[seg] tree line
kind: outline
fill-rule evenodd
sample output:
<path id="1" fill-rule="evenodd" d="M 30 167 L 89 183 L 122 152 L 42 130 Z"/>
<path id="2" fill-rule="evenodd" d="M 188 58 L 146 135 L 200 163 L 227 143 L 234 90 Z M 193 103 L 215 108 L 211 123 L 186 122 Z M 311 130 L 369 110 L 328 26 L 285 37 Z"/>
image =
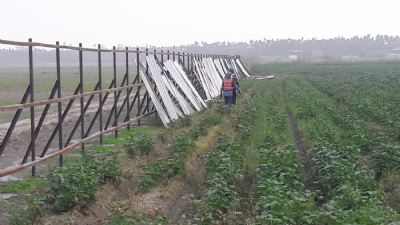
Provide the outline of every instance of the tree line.
<path id="1" fill-rule="evenodd" d="M 246 57 L 267 57 L 286 58 L 292 55 L 296 55 L 300 58 L 305 60 L 318 58 L 331 59 L 336 59 L 347 56 L 357 57 L 382 58 L 390 56 L 394 54 L 400 54 L 400 36 L 378 35 L 374 37 L 370 35 L 366 35 L 361 37 L 357 36 L 349 38 L 338 37 L 329 39 L 274 39 L 252 40 L 248 42 L 217 42 L 213 43 L 199 42 L 189 45 L 166 47 L 147 46 L 150 51 L 154 50 L 159 51 L 163 50 L 178 53 L 215 54 L 234 55 L 238 55 Z M 28 51 L 27 47 L 16 47 L 18 48 L 0 49 L 0 64 L 5 63 L 20 63 L 27 62 L 28 56 Z M 55 58 L 55 49 L 50 49 L 34 48 L 34 56 L 35 62 L 42 63 L 47 63 L 54 62 Z M 72 50 L 62 50 L 62 58 L 63 62 L 77 63 L 78 56 L 79 52 Z M 84 58 L 85 62 L 91 62 L 96 63 L 99 55 L 95 52 L 85 52 Z M 102 59 L 112 61 L 112 53 L 102 53 Z M 117 61 L 125 61 L 123 54 L 118 54 Z M 120 44 L 115 48 L 120 49 L 125 49 L 126 47 Z M 131 49 L 135 51 L 136 47 L 127 47 Z M 139 49 L 144 50 L 146 47 L 142 47 Z"/>

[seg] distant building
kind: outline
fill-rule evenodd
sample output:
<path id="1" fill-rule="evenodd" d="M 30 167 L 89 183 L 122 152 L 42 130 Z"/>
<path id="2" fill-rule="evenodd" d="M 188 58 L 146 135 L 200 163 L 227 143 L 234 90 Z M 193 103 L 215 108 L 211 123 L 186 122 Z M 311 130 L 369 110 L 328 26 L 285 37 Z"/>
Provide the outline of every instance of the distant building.
<path id="1" fill-rule="evenodd" d="M 303 50 L 289 50 L 289 57 L 287 57 L 291 60 L 299 60 L 303 58 L 304 58 L 303 55 Z"/>
<path id="2" fill-rule="evenodd" d="M 399 52 L 400 52 L 400 47 L 399 47 L 392 49 L 392 51 Z"/>
<path id="3" fill-rule="evenodd" d="M 393 57 L 400 57 L 400 47 L 397 47 L 393 49 L 392 50 L 393 53 L 390 55 Z"/>
<path id="4" fill-rule="evenodd" d="M 343 56 L 342 55 L 341 60 L 348 61 L 355 61 L 360 59 L 360 56 L 352 55 L 344 55 L 346 56 Z"/>

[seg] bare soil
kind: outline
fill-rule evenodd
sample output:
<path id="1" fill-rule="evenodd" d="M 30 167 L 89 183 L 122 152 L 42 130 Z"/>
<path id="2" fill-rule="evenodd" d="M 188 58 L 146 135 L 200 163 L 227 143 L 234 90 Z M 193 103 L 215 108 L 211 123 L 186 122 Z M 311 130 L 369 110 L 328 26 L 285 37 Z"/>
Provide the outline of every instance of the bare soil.
<path id="1" fill-rule="evenodd" d="M 20 119 L 17 123 L 7 144 L 2 155 L 0 155 L 0 171 L 14 166 L 20 165 L 28 149 L 29 144 L 31 140 L 31 119 Z M 42 153 L 44 148 L 48 141 L 50 136 L 58 125 L 57 106 L 55 103 L 50 109 L 43 123 L 35 142 L 35 157 L 39 158 Z M 81 113 L 79 100 L 73 104 L 62 125 L 63 129 L 63 146 L 70 136 L 73 129 L 79 118 Z M 86 112 L 84 118 L 84 130 L 86 132 L 98 109 L 98 101 L 93 100 Z M 104 105 L 102 114 L 104 127 L 112 109 L 114 96 L 111 94 Z M 3 140 L 12 122 L 2 122 L 0 125 L 0 140 Z M 31 172 L 30 168 L 14 174 L 11 176 L 21 179 L 31 176 Z M 53 152 L 58 150 L 58 135 L 57 133 L 46 154 Z M 35 107 L 35 125 L 37 125 L 44 108 L 44 107 Z M 79 125 L 70 143 L 71 144 L 76 140 L 81 139 L 81 126 Z M 92 134 L 97 132 L 100 130 L 97 120 L 90 132 Z M 37 171 L 46 170 L 47 166 L 45 163 L 36 167 Z M 119 117 L 119 122 L 120 124 L 125 117 L 126 113 L 124 110 Z M 113 115 L 109 127 L 111 127 L 114 120 Z M 118 108 L 122 104 L 123 98 L 118 103 Z M 31 161 L 31 155 L 30 153 L 27 162 Z M 7 179 L 7 177 L 2 179 L 3 181 Z M 137 107 L 134 106 L 134 112 Z M 63 111 L 65 108 L 63 105 Z M 131 99 L 133 99 L 133 94 Z"/>
<path id="2" fill-rule="evenodd" d="M 315 180 L 315 176 L 312 167 L 312 162 L 310 158 L 308 157 L 307 150 L 309 149 L 308 145 L 304 139 L 303 135 L 299 129 L 298 128 L 297 123 L 297 119 L 293 113 L 288 105 L 287 103 L 286 106 L 285 109 L 288 116 L 289 121 L 289 125 L 291 129 L 295 147 L 298 151 L 298 157 L 302 164 L 304 169 L 305 173 L 304 183 L 307 189 L 313 190 L 317 189 L 314 182 Z M 282 85 L 284 96 L 286 104 L 287 100 L 286 93 L 287 95 L 286 84 L 283 80 Z"/>

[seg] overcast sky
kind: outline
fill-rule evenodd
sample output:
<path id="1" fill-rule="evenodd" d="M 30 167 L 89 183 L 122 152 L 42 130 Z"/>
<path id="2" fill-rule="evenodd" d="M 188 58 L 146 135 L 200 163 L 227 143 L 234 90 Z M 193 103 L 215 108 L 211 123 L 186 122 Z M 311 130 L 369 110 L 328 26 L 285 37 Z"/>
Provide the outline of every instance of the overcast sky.
<path id="1" fill-rule="evenodd" d="M 252 40 L 268 39 L 301 38 L 309 39 L 314 38 L 321 39 L 341 36 L 348 38 L 356 35 L 361 36 L 368 34 L 400 35 L 400 1 L 378 0 L 224 0 L 0 0 L 0 39 L 18 41 L 26 41 L 31 38 L 36 42 L 48 43 L 52 44 L 58 41 L 76 46 L 80 43 L 85 47 L 91 47 L 95 44 L 101 44 L 109 48 L 121 44 L 125 46 L 143 46 L 150 45 L 159 47 L 192 44 L 196 41 L 201 42 L 213 43 L 218 41 L 245 42 Z"/>

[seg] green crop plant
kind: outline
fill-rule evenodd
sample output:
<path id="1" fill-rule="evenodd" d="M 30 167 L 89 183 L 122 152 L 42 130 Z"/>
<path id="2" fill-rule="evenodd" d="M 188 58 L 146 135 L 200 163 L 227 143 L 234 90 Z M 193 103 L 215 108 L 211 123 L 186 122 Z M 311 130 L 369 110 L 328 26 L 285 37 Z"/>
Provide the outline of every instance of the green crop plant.
<path id="1" fill-rule="evenodd" d="M 194 143 L 190 135 L 186 134 L 179 134 L 174 140 L 174 142 L 170 149 L 172 155 L 166 158 L 162 158 L 145 166 L 142 171 L 140 175 L 140 186 L 141 190 L 145 191 L 149 189 L 152 185 L 158 182 L 169 178 L 170 177 L 175 175 L 184 168 L 187 155 L 189 150 L 194 148 Z"/>
<path id="2" fill-rule="evenodd" d="M 162 158 L 145 166 L 142 171 L 140 175 L 140 188 L 142 191 L 146 191 L 153 185 L 159 182 L 167 179 L 177 174 L 185 168 L 186 159 L 192 149 L 193 150 L 195 147 L 195 142 L 199 137 L 207 134 L 207 130 L 211 127 L 216 125 L 221 121 L 221 116 L 214 114 L 209 114 L 207 110 L 204 116 L 199 119 L 193 126 L 189 132 L 185 132 L 178 135 L 173 139 L 173 143 L 170 148 L 170 154 L 168 157 Z"/>
<path id="3" fill-rule="evenodd" d="M 28 200 L 27 205 L 22 206 L 17 213 L 8 218 L 8 224 L 11 225 L 18 225 L 35 224 L 39 224 L 40 222 L 40 218 L 48 211 L 44 196 L 36 193 Z"/>
<path id="4" fill-rule="evenodd" d="M 94 153 L 89 150 L 87 155 L 82 157 L 80 161 L 67 166 L 61 167 L 56 169 L 46 176 L 46 185 L 41 187 L 38 190 L 39 196 L 43 196 L 46 207 L 57 213 L 67 212 L 68 211 L 75 208 L 82 210 L 86 209 L 87 205 L 90 201 L 93 201 L 100 184 L 111 182 L 116 182 L 120 179 L 122 172 L 119 166 L 119 161 L 116 153 L 110 153 L 110 155 L 104 155 L 100 156 L 96 154 L 93 156 L 89 156 Z"/>
<path id="5" fill-rule="evenodd" d="M 61 167 L 52 172 L 48 177 L 48 183 L 46 195 L 46 204 L 48 204 L 53 211 L 59 213 L 68 211 L 76 207 L 81 210 L 85 209 L 89 202 L 94 199 L 97 190 L 99 186 L 99 180 L 97 170 L 83 166 L 75 166 L 73 167 Z"/>
<path id="6" fill-rule="evenodd" d="M 158 139 L 162 141 L 161 142 L 165 143 L 169 138 L 172 138 L 172 131 L 170 127 L 166 127 L 168 128 L 165 128 L 159 131 L 156 136 L 157 136 Z"/>
<path id="7" fill-rule="evenodd" d="M 374 167 L 376 171 L 378 178 L 384 173 L 390 171 L 400 171 L 400 147 L 399 145 L 387 144 L 382 144 L 374 150 L 372 156 L 374 164 Z"/>
<path id="8" fill-rule="evenodd" d="M 175 121 L 171 122 L 169 126 L 172 128 L 181 128 L 190 126 L 192 124 L 192 120 L 190 116 L 186 116 L 186 117 L 181 118 Z"/>
<path id="9" fill-rule="evenodd" d="M 128 215 L 120 213 L 116 213 L 112 215 L 112 218 L 108 220 L 105 224 L 106 225 L 131 225 L 135 224 L 142 225 L 165 225 L 169 224 L 167 220 L 166 216 L 158 212 L 157 212 L 153 215 L 148 215 L 144 213 L 141 213 L 134 211 L 129 215 L 128 213 Z"/>
<path id="10" fill-rule="evenodd" d="M 120 167 L 120 162 L 118 158 L 117 154 L 109 154 L 111 155 L 104 156 L 100 158 L 98 157 L 86 157 L 86 162 L 85 166 L 89 168 L 94 169 L 98 173 L 99 181 L 100 184 L 111 183 L 116 183 L 120 180 L 122 175 L 122 171 Z"/>
<path id="11" fill-rule="evenodd" d="M 235 214 L 237 208 L 246 204 L 241 200 L 248 198 L 248 187 L 252 179 L 252 173 L 251 168 L 256 167 L 249 162 L 245 166 L 245 159 L 248 160 L 253 157 L 250 153 L 247 153 L 243 143 L 247 143 L 248 137 L 248 133 L 255 122 L 259 108 L 261 96 L 257 94 L 250 100 L 245 102 L 243 107 L 238 111 L 234 111 L 233 122 L 233 128 L 235 132 L 233 136 L 218 135 L 218 139 L 214 150 L 209 152 L 205 155 L 206 163 L 206 178 L 205 189 L 196 201 L 198 206 L 198 214 L 195 218 L 203 224 L 218 223 L 217 221 L 229 221 L 234 222 L 244 221 L 240 214 Z M 224 110 L 229 109 L 222 106 L 216 110 L 220 115 L 224 115 Z M 218 123 L 219 119 L 212 123 Z"/>
<path id="12" fill-rule="evenodd" d="M 288 76 L 283 79 L 288 107 L 293 113 L 305 141 L 311 148 L 308 152 L 312 160 L 312 165 L 316 176 L 316 180 L 323 189 L 321 193 L 325 203 L 321 206 L 324 210 L 314 215 L 313 220 L 305 220 L 304 224 L 310 223 L 315 224 L 389 224 L 398 220 L 392 210 L 383 204 L 382 199 L 386 198 L 379 190 L 373 170 L 362 163 L 365 157 L 371 161 L 372 168 L 379 172 L 396 169 L 396 156 L 394 148 L 397 133 L 395 128 L 398 123 L 398 110 L 395 110 L 400 95 L 395 85 L 398 81 L 393 62 L 388 64 L 388 68 L 384 68 L 380 63 L 311 63 L 305 64 L 297 63 L 292 65 L 272 65 L 270 69 L 288 74 L 298 73 L 302 76 Z M 278 141 L 273 138 L 275 125 L 270 125 L 265 137 L 264 145 L 272 146 Z M 282 120 L 274 116 L 269 122 L 273 124 Z M 393 72 L 382 74 L 384 70 Z M 267 213 L 265 217 L 270 217 L 272 213 Z"/>
<path id="13" fill-rule="evenodd" d="M 228 106 L 220 104 L 220 105 L 217 106 L 216 109 L 217 112 L 222 115 L 227 115 L 231 113 L 232 111 L 232 107 L 228 107 Z"/>
<path id="14" fill-rule="evenodd" d="M 252 199 L 256 215 L 256 224 L 318 224 L 318 213 L 314 199 L 318 194 L 306 189 L 301 182 L 303 174 L 302 168 L 297 158 L 295 148 L 286 145 L 284 149 L 278 149 L 270 148 L 266 149 L 260 148 L 260 153 L 259 164 L 257 168 L 257 175 L 252 190 Z"/>
<path id="15" fill-rule="evenodd" d="M 154 149 L 154 146 L 152 138 L 146 135 L 139 133 L 138 134 L 129 138 L 124 146 L 124 147 L 126 151 L 129 155 L 134 155 L 139 153 L 142 155 L 147 155 L 151 153 Z"/>
<path id="16" fill-rule="evenodd" d="M 239 180 L 236 180 L 244 175 L 242 170 L 243 166 L 243 146 L 235 145 L 229 142 L 229 137 L 222 136 L 218 138 L 216 149 L 206 154 L 207 161 L 206 166 L 207 175 L 206 180 L 206 187 L 202 194 L 198 204 L 204 207 L 203 208 L 198 218 L 202 224 L 209 224 L 213 221 L 218 220 L 222 220 L 227 213 L 236 205 L 240 202 L 240 197 L 235 183 Z"/>

